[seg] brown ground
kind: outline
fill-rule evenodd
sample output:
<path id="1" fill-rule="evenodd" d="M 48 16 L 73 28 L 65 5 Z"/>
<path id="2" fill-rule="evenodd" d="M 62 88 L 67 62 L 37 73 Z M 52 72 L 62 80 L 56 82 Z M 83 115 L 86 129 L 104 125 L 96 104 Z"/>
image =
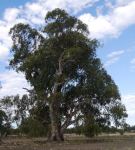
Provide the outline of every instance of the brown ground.
<path id="1" fill-rule="evenodd" d="M 67 134 L 65 142 L 61 143 L 49 143 L 43 138 L 32 138 L 34 139 L 26 138 L 19 138 L 11 137 L 4 139 L 2 144 L 0 146 L 0 150 L 135 150 L 135 135 L 131 135 L 117 136 L 113 135 L 109 136 L 101 136 L 93 139 L 89 139 L 85 138 L 82 136 L 74 136 L 76 135 L 68 136 Z"/>

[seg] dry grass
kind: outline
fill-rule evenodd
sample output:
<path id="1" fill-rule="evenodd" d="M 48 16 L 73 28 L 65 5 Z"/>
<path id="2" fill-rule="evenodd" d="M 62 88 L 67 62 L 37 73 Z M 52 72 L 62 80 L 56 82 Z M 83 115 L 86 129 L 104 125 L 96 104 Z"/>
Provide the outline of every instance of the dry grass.
<path id="1" fill-rule="evenodd" d="M 107 135 L 101 136 L 94 138 L 90 139 L 83 137 L 85 136 L 67 135 L 65 137 L 65 142 L 61 143 L 50 143 L 45 140 L 47 139 L 41 138 L 29 138 L 23 137 L 21 138 L 9 137 L 3 140 L 3 142 L 0 146 L 0 150 L 135 150 L 135 135 L 133 134 L 127 134 L 123 136 L 115 135 Z"/>

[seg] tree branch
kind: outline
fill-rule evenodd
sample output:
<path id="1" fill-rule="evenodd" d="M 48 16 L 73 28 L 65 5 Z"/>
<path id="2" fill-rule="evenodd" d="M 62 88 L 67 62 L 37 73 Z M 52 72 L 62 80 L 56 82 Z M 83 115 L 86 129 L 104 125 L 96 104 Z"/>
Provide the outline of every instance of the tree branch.
<path id="1" fill-rule="evenodd" d="M 62 130 L 63 130 L 69 126 L 71 123 L 72 125 L 72 121 L 71 120 L 73 116 L 77 113 L 78 109 L 75 109 L 73 112 L 71 108 L 72 113 L 71 111 L 70 113 L 65 121 L 62 126 Z"/>

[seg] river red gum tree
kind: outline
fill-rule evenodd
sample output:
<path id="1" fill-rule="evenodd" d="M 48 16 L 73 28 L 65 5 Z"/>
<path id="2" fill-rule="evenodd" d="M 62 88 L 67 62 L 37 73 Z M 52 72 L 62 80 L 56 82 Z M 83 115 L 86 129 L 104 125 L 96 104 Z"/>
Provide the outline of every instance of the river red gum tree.
<path id="1" fill-rule="evenodd" d="M 32 28 L 28 25 L 24 24 L 17 24 L 9 31 L 13 41 L 13 45 L 12 50 L 13 57 L 10 62 L 10 66 L 19 71 L 23 72 L 25 74 L 26 78 L 34 88 L 38 96 L 42 98 L 46 103 L 49 108 L 50 120 L 50 127 L 51 129 L 50 140 L 56 140 L 60 141 L 64 140 L 63 134 L 65 129 L 70 125 L 79 122 L 81 123 L 86 121 L 84 116 L 92 115 L 93 119 L 99 118 L 106 117 L 103 112 L 111 113 L 111 109 L 120 101 L 120 96 L 117 87 L 114 82 L 111 78 L 106 72 L 103 68 L 99 60 L 96 56 L 96 49 L 98 46 L 98 41 L 94 39 L 90 39 L 88 30 L 86 25 L 78 19 L 69 15 L 64 10 L 56 9 L 47 13 L 45 19 L 45 27 L 40 31 Z"/>

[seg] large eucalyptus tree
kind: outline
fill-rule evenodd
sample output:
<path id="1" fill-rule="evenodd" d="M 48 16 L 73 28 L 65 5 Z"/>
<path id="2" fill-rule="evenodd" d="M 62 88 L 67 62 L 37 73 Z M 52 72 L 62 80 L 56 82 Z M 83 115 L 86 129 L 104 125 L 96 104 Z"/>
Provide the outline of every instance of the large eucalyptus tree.
<path id="1" fill-rule="evenodd" d="M 122 109 L 122 113 L 117 120 L 119 120 L 123 118 L 125 111 L 124 105 L 121 105 L 119 92 L 114 82 L 111 78 L 106 72 L 103 68 L 100 61 L 96 56 L 96 49 L 99 44 L 97 40 L 89 38 L 89 33 L 86 25 L 78 19 L 69 15 L 64 10 L 56 9 L 47 13 L 45 19 L 45 25 L 41 31 L 34 29 L 29 25 L 25 24 L 17 24 L 10 30 L 10 34 L 12 38 L 13 42 L 13 46 L 11 50 L 13 57 L 10 61 L 10 66 L 16 70 L 24 73 L 26 78 L 34 88 L 40 100 L 42 99 L 44 103 L 49 108 L 51 133 L 50 140 L 63 140 L 64 129 L 68 127 L 68 126 L 77 122 L 81 123 L 86 122 L 90 115 L 94 120 L 107 120 L 103 123 L 110 121 L 111 116 L 113 119 L 114 117 L 112 109 L 119 105 Z"/>

